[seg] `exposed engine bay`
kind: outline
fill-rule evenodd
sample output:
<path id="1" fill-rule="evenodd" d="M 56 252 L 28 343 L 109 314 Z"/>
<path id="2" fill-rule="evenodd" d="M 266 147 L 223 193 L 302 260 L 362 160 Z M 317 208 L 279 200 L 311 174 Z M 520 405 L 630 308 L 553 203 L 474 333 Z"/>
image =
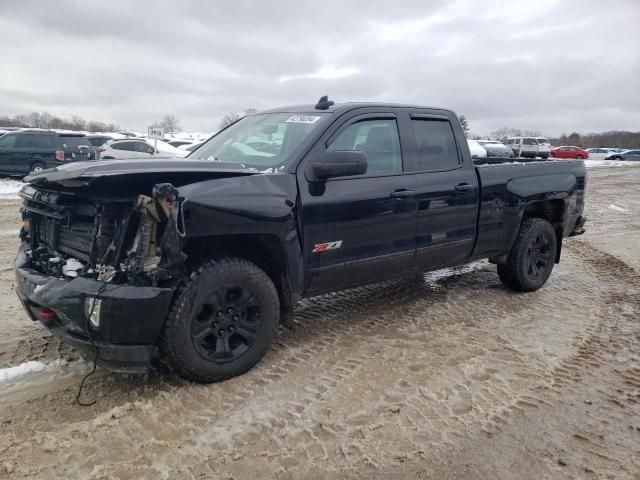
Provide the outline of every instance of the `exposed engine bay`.
<path id="1" fill-rule="evenodd" d="M 20 194 L 23 199 L 21 239 L 30 245 L 27 255 L 31 268 L 51 276 L 72 278 L 78 276 L 118 284 L 128 284 L 140 286 L 157 286 L 164 281 L 176 276 L 186 256 L 181 251 L 180 244 L 184 234 L 183 202 L 178 198 L 178 190 L 168 182 L 155 185 L 149 195 L 140 195 L 116 199 L 91 195 L 91 199 L 77 192 L 26 187 Z"/>

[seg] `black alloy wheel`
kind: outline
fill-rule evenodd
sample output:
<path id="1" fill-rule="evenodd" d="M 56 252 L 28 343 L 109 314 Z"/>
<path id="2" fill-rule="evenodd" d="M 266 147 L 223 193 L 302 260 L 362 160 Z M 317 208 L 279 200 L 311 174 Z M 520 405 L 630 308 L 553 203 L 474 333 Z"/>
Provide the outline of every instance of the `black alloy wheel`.
<path id="1" fill-rule="evenodd" d="M 531 280 L 536 280 L 547 273 L 548 268 L 551 261 L 551 241 L 548 236 L 548 232 L 541 231 L 535 236 L 534 236 L 527 251 L 527 264 L 528 262 L 527 274 Z"/>
<path id="2" fill-rule="evenodd" d="M 546 219 L 538 218 L 525 218 L 522 222 L 516 239 L 508 255 L 505 263 L 498 264 L 497 269 L 501 281 L 510 289 L 521 292 L 530 292 L 538 289 L 544 285 L 549 277 L 555 265 L 558 240 L 556 232 Z"/>
<path id="3" fill-rule="evenodd" d="M 195 349 L 204 359 L 217 363 L 226 363 L 235 360 L 245 353 L 255 342 L 261 327 L 261 307 L 255 295 L 250 291 L 238 286 L 232 287 L 225 286 L 218 289 L 203 304 L 198 314 L 194 316 L 191 325 L 191 338 Z"/>
<path id="4" fill-rule="evenodd" d="M 191 272 L 177 292 L 165 324 L 159 347 L 162 359 L 172 370 L 185 379 L 197 382 L 208 383 L 224 380 L 241 374 L 253 367 L 264 355 L 270 347 L 280 311 L 278 293 L 270 277 L 253 263 L 241 258 L 223 258 L 216 260 L 208 260 Z"/>

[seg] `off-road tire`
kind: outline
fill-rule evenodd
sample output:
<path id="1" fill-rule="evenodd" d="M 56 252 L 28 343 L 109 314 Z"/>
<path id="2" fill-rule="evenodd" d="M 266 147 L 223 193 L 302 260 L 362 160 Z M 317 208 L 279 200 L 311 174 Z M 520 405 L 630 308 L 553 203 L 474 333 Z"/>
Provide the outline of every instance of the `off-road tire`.
<path id="1" fill-rule="evenodd" d="M 548 220 L 537 218 L 526 218 L 522 223 L 515 242 L 507 258 L 506 263 L 497 265 L 498 275 L 503 284 L 513 290 L 520 292 L 528 292 L 537 290 L 545 284 L 551 273 L 555 262 L 557 247 L 556 234 Z M 541 235 L 548 243 L 548 259 L 544 268 L 537 269 L 537 275 L 531 274 L 531 249 L 536 241 Z"/>
<path id="2" fill-rule="evenodd" d="M 174 300 L 165 324 L 160 343 L 160 350 L 163 361 L 178 375 L 188 380 L 201 383 L 209 383 L 221 381 L 244 373 L 250 369 L 263 357 L 270 347 L 278 320 L 279 310 L 278 295 L 273 283 L 266 273 L 247 260 L 235 258 L 226 258 L 219 260 L 209 260 L 193 272 L 180 288 Z M 198 350 L 192 338 L 192 327 L 194 320 L 213 293 L 219 289 L 230 286 L 245 288 L 250 292 L 259 305 L 260 325 L 253 344 L 237 358 L 225 363 L 218 363 L 204 358 Z"/>

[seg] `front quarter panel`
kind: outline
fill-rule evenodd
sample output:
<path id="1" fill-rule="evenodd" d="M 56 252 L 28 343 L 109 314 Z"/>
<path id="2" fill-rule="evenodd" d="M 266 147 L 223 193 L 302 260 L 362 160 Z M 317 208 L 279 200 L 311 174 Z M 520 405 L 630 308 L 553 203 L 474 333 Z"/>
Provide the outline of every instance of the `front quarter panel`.
<path id="1" fill-rule="evenodd" d="M 179 191 L 180 197 L 184 198 L 186 214 L 186 236 L 195 236 L 229 234 L 260 233 L 281 234 L 290 228 L 293 218 L 292 209 L 296 202 L 297 190 L 295 176 L 288 174 L 275 174 L 271 175 L 260 175 L 242 176 L 210 180 L 180 187 Z"/>
<path id="2" fill-rule="evenodd" d="M 216 179 L 183 186 L 178 189 L 180 196 L 183 200 L 184 222 L 184 234 L 186 238 L 222 236 L 229 235 L 272 235 L 280 241 L 284 252 L 290 286 L 294 292 L 300 291 L 303 279 L 301 244 L 294 211 L 297 204 L 297 184 L 295 174 L 260 174 Z"/>

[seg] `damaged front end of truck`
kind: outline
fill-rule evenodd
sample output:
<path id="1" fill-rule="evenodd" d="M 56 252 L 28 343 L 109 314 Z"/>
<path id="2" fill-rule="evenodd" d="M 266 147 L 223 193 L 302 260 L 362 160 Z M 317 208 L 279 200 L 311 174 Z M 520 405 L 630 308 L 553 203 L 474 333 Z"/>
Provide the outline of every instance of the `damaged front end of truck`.
<path id="1" fill-rule="evenodd" d="M 27 177 L 28 184 L 19 192 L 24 202 L 21 211 L 23 224 L 20 234 L 21 242 L 16 260 L 17 293 L 31 319 L 39 321 L 62 341 L 79 349 L 88 358 L 96 358 L 99 365 L 114 371 L 138 373 L 146 371 L 157 354 L 156 345 L 176 287 L 185 276 L 187 255 L 183 251 L 186 240 L 185 212 L 189 201 L 180 195 L 179 186 L 200 181 L 248 174 L 238 171 L 183 160 L 178 164 L 167 164 L 150 172 L 146 166 L 129 162 L 116 166 L 98 161 L 85 170 L 55 170 Z"/>
<path id="2" fill-rule="evenodd" d="M 155 286 L 177 274 L 185 258 L 181 251 L 181 241 L 184 236 L 183 203 L 178 197 L 178 190 L 170 182 L 153 185 L 150 195 L 138 195 L 134 197 L 86 199 L 66 190 L 50 191 L 27 186 L 19 194 L 25 200 L 21 210 L 23 223 L 20 235 L 29 248 L 25 252 L 30 267 L 51 276 L 72 278 L 80 276 L 84 278 L 103 281 L 114 285 L 125 284 L 136 286 Z"/>

